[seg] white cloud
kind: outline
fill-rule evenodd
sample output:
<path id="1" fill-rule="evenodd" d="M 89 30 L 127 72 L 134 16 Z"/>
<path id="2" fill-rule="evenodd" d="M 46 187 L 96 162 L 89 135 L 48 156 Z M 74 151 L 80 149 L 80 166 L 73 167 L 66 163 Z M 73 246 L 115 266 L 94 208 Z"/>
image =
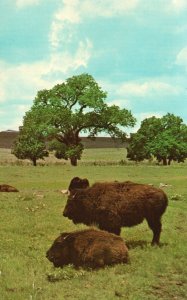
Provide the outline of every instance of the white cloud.
<path id="1" fill-rule="evenodd" d="M 80 66 L 85 67 L 86 67 L 90 58 L 92 49 L 92 44 L 88 39 L 84 41 L 85 42 L 80 41 L 74 54 L 70 54 L 70 53 L 66 51 L 64 52 L 55 52 L 51 55 L 50 68 L 52 73 L 56 72 L 60 72 L 65 74 L 70 70 L 75 70 L 79 68 Z"/>
<path id="2" fill-rule="evenodd" d="M 160 118 L 166 113 L 162 112 L 157 112 L 153 111 L 155 112 L 149 111 L 151 112 L 141 113 L 136 113 L 135 116 L 140 122 L 147 118 L 149 118 L 155 116 L 156 118 Z"/>
<path id="3" fill-rule="evenodd" d="M 150 0 L 152 1 L 144 0 L 140 0 L 141 2 L 141 7 L 143 7 L 146 11 L 147 7 L 148 9 L 154 11 L 152 12 L 158 11 L 156 12 L 160 11 L 160 13 L 173 14 L 179 14 L 184 12 L 187 8 L 187 1 L 185 0 Z"/>
<path id="4" fill-rule="evenodd" d="M 38 5 L 41 0 L 16 0 L 16 4 L 17 8 L 21 8 L 19 9 L 26 7 L 27 6 Z"/>
<path id="5" fill-rule="evenodd" d="M 124 1 L 118 0 L 107 0 L 103 1 L 97 0 L 83 0 L 85 1 L 80 1 L 81 5 L 81 14 L 84 16 L 88 16 L 92 18 L 95 17 L 99 16 L 104 17 L 113 17 L 118 15 L 122 15 L 132 11 L 133 10 L 137 7 L 140 1 L 138 0 L 130 0 L 132 1 L 126 0 L 122 0 Z"/>
<path id="6" fill-rule="evenodd" d="M 0 129 L 3 130 L 12 129 L 17 130 L 22 123 L 24 113 L 29 110 L 37 93 L 39 90 L 52 88 L 55 84 L 60 83 L 67 78 L 67 74 L 81 67 L 86 67 L 90 56 L 91 43 L 87 39 L 86 43 L 80 42 L 77 50 L 71 55 L 67 53 L 58 53 L 52 54 L 50 59 L 45 61 L 40 61 L 30 64 L 21 64 L 14 66 L 0 61 L 0 102 L 9 105 L 17 103 L 13 109 L 16 113 L 16 119 L 13 118 L 13 122 L 4 122 Z M 0 114 L 6 117 L 6 112 L 0 110 Z"/>
<path id="7" fill-rule="evenodd" d="M 79 4 L 79 0 L 67 0 L 69 1 L 64 0 L 61 8 L 57 10 L 53 17 L 53 20 L 49 36 L 49 40 L 54 50 L 58 48 L 61 42 L 62 44 L 64 40 L 67 44 L 71 39 L 71 34 L 72 36 L 71 30 L 73 30 L 71 27 L 72 24 L 76 24 L 80 22 Z"/>
<path id="8" fill-rule="evenodd" d="M 59 44 L 61 39 L 60 38 L 60 34 L 63 28 L 63 24 L 59 22 L 53 21 L 51 27 L 51 31 L 49 35 L 49 41 L 52 47 L 57 48 Z"/>
<path id="9" fill-rule="evenodd" d="M 186 8 L 187 10 L 187 1 L 185 0 L 171 0 L 169 4 L 168 8 L 174 11 L 175 12 L 179 13 L 185 10 Z"/>
<path id="10" fill-rule="evenodd" d="M 79 44 L 75 58 L 75 69 L 76 69 L 80 66 L 86 67 L 89 60 L 91 56 L 92 42 L 88 39 L 87 38 L 85 42 L 81 41 L 80 40 Z"/>
<path id="11" fill-rule="evenodd" d="M 38 90 L 50 88 L 59 82 L 62 82 L 64 77 L 66 78 L 67 74 L 72 71 L 76 70 L 80 67 L 86 67 L 89 60 L 91 51 L 92 45 L 88 39 L 85 43 L 81 42 L 79 44 L 73 55 L 67 52 L 61 53 L 57 52 L 52 54 L 49 60 L 43 61 L 38 61 L 34 63 L 29 64 L 9 65 L 8 63 L 0 62 L 0 98 L 1 102 L 13 100 L 18 101 L 26 101 L 31 102 L 34 98 Z"/>
<path id="12" fill-rule="evenodd" d="M 61 7 L 57 10 L 53 17 L 53 20 L 49 36 L 49 40 L 54 50 L 56 49 L 65 42 L 67 43 L 72 40 L 73 35 L 77 34 L 75 29 L 77 25 L 87 18 L 91 18 L 102 17 L 108 18 L 116 16 L 125 14 L 135 9 L 139 5 L 140 0 L 122 0 L 124 1 L 118 0 L 107 0 L 103 1 L 99 0 L 64 0 Z"/>
<path id="13" fill-rule="evenodd" d="M 22 64 L 14 66 L 4 63 L 0 63 L 0 74 L 3 74 L 4 80 L 0 82 L 0 89 L 4 96 L 3 98 L 4 102 L 9 100 L 22 101 L 24 100 L 29 101 L 34 98 L 37 90 L 42 88 L 46 85 L 48 86 L 47 82 L 42 79 L 42 75 L 46 73 L 48 69 L 47 63 L 42 62 L 38 62 L 33 64 Z"/>
<path id="14" fill-rule="evenodd" d="M 121 107 L 119 108 L 124 108 L 129 109 L 130 107 L 130 101 L 127 99 L 119 99 L 117 98 L 111 101 L 108 101 L 108 105 L 110 106 L 115 105 Z"/>
<path id="15" fill-rule="evenodd" d="M 79 23 L 80 21 L 80 10 L 78 9 L 80 6 L 80 1 L 78 0 L 67 0 L 69 1 L 64 0 L 64 6 L 56 12 L 55 17 L 56 20 L 59 21 L 66 21 L 72 23 Z"/>
<path id="16" fill-rule="evenodd" d="M 180 94 L 183 90 L 180 86 L 174 86 L 168 83 L 156 80 L 152 80 L 145 82 L 141 83 L 137 82 L 132 82 L 121 84 L 116 92 L 120 95 L 124 95 L 127 97 L 131 96 L 140 97 L 160 95 L 176 95 Z"/>
<path id="17" fill-rule="evenodd" d="M 187 47 L 183 48 L 177 55 L 176 60 L 176 64 L 183 66 L 187 68 Z"/>
<path id="18" fill-rule="evenodd" d="M 4 90 L 0 90 L 0 103 L 4 102 L 5 96 L 5 91 Z"/>
<path id="19" fill-rule="evenodd" d="M 16 111 L 23 113 L 29 110 L 30 109 L 30 105 L 26 105 L 22 104 L 23 105 L 17 105 L 16 107 Z"/>
<path id="20" fill-rule="evenodd" d="M 10 120 L 6 123 L 7 122 L 3 122 L 0 126 L 0 131 L 5 131 L 9 129 L 12 130 L 18 130 L 19 128 L 22 124 L 22 116 L 18 116 L 20 117 L 14 118 L 11 122 Z"/>
<path id="21" fill-rule="evenodd" d="M 30 107 L 30 105 L 20 105 L 14 104 L 9 106 L 9 109 L 0 110 L 1 121 L 0 126 L 0 131 L 4 131 L 9 129 L 14 130 L 18 130 L 19 128 L 22 124 L 23 117 L 26 111 L 28 111 Z"/>

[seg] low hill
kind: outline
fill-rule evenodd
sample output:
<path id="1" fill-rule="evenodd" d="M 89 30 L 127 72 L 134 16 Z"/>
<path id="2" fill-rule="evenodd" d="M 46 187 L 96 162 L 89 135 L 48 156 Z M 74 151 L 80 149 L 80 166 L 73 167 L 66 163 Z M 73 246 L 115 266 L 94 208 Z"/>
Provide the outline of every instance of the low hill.
<path id="1" fill-rule="evenodd" d="M 0 132 L 0 148 L 4 148 L 9 149 L 12 147 L 13 143 L 17 137 L 19 132 L 18 131 L 8 130 L 6 131 L 4 131 Z"/>
<path id="2" fill-rule="evenodd" d="M 85 148 L 122 148 L 127 146 L 127 143 L 123 143 L 119 140 L 121 139 L 115 139 L 108 137 L 98 137 L 93 140 L 90 139 L 86 137 L 82 137 L 82 142 Z M 4 131 L 0 132 L 0 148 L 4 148 L 9 149 L 12 147 L 13 143 L 16 139 L 19 133 L 18 131 L 6 130 L 8 131 Z"/>

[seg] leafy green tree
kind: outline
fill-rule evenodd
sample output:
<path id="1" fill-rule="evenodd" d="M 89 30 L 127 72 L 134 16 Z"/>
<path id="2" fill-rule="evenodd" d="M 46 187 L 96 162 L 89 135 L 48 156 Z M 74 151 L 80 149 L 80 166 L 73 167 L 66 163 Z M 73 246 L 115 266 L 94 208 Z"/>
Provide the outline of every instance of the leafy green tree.
<path id="1" fill-rule="evenodd" d="M 82 74 L 80 75 L 71 77 L 61 84 L 55 85 L 52 89 L 39 91 L 34 101 L 32 108 L 27 114 L 31 115 L 41 132 L 44 132 L 51 140 L 55 139 L 59 143 L 52 143 L 49 149 L 54 149 L 57 157 L 59 158 L 70 159 L 72 165 L 77 166 L 77 160 L 81 158 L 83 147 L 80 136 L 81 133 L 87 134 L 89 138 L 93 138 L 99 133 L 104 132 L 113 137 L 119 137 L 124 140 L 126 137 L 123 127 L 135 126 L 135 119 L 129 110 L 121 109 L 116 105 L 108 106 L 105 102 L 107 94 L 99 86 L 91 75 L 87 74 Z"/>
<path id="2" fill-rule="evenodd" d="M 127 149 L 127 158 L 134 161 L 139 162 L 145 159 L 150 159 L 151 157 L 149 150 L 145 147 L 146 139 L 146 138 L 143 134 L 139 133 L 140 134 L 132 133 L 129 141 L 130 143 Z"/>
<path id="3" fill-rule="evenodd" d="M 140 129 L 135 134 L 131 134 L 130 142 L 129 146 L 127 150 L 127 157 L 132 160 L 140 161 L 151 158 L 153 156 L 157 158 L 158 162 L 161 162 L 165 165 L 170 165 L 171 161 L 183 162 L 187 157 L 187 126 L 183 122 L 182 118 L 169 113 L 161 118 L 152 117 L 142 121 Z"/>
<path id="4" fill-rule="evenodd" d="M 26 115 L 28 116 L 24 118 L 24 123 L 22 128 L 20 128 L 20 131 L 18 137 L 13 146 L 12 152 L 17 158 L 22 159 L 30 159 L 35 167 L 37 164 L 37 160 L 39 159 L 43 159 L 49 155 L 48 151 L 46 149 L 45 137 L 43 133 L 39 130 L 37 126 L 29 115 Z"/>

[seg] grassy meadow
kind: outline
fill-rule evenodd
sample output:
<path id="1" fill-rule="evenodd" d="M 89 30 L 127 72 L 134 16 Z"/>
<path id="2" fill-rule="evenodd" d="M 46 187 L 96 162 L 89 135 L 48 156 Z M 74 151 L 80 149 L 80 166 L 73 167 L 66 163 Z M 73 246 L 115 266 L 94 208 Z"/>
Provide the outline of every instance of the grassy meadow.
<path id="1" fill-rule="evenodd" d="M 174 164 L 166 167 L 157 165 L 152 162 L 139 164 L 129 163 L 125 160 L 125 149 L 110 149 L 87 149 L 77 167 L 72 167 L 67 161 L 59 162 L 51 156 L 44 163 L 40 161 L 38 166 L 34 167 L 28 162 L 19 161 L 10 154 L 10 150 L 0 149 L 0 184 L 4 183 L 12 185 L 19 189 L 20 193 L 0 193 L 0 207 L 1 213 L 0 224 L 1 236 L 0 259 L 0 299 L 5 300 L 48 300 L 53 299 L 58 300 L 69 299 L 90 300 L 94 299 L 103 300 L 124 299 L 128 300 L 187 299 L 187 219 L 186 215 L 187 207 L 187 163 L 181 164 Z M 55 238 L 62 232 L 86 228 L 84 225 L 75 225 L 68 219 L 63 217 L 62 212 L 68 196 L 62 194 L 61 190 L 67 188 L 70 181 L 74 176 L 87 177 L 91 183 L 96 181 L 115 180 L 123 181 L 130 180 L 141 183 L 148 183 L 158 187 L 161 183 L 168 184 L 164 188 L 169 198 L 169 205 L 162 219 L 163 228 L 160 247 L 151 247 L 152 232 L 148 227 L 146 221 L 139 225 L 131 228 L 123 228 L 121 235 L 125 240 L 129 249 L 130 263 L 117 265 L 94 271 L 82 269 L 74 269 L 71 265 L 57 270 L 45 257 L 46 250 L 50 247 Z"/>

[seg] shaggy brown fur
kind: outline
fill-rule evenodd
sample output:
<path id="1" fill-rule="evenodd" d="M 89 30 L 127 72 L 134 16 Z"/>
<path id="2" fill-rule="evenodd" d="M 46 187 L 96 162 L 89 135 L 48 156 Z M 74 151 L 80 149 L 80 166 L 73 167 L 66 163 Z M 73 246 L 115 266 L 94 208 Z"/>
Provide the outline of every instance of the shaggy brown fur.
<path id="1" fill-rule="evenodd" d="M 121 227 L 125 226 L 130 227 L 141 223 L 145 218 L 147 221 L 149 226 L 153 232 L 152 244 L 159 244 L 161 229 L 161 216 L 165 211 L 168 204 L 168 200 L 166 194 L 160 189 L 147 185 L 134 183 L 129 181 L 125 182 L 116 182 L 96 183 L 92 186 L 85 189 L 76 189 L 72 191 L 69 197 L 63 213 L 64 216 L 72 220 L 75 224 L 79 223 L 83 223 L 87 225 L 98 224 L 99 228 L 119 235 L 120 233 Z"/>
<path id="2" fill-rule="evenodd" d="M 84 178 L 85 179 L 82 179 L 78 177 L 74 177 L 71 181 L 69 186 L 68 189 L 70 192 L 74 190 L 75 189 L 80 189 L 89 187 L 89 183 L 88 179 Z"/>
<path id="3" fill-rule="evenodd" d="M 0 192 L 19 192 L 17 189 L 9 185 L 5 184 L 1 184 L 0 187 Z"/>
<path id="4" fill-rule="evenodd" d="M 104 231 L 92 229 L 78 231 L 67 233 L 62 233 L 54 242 L 50 249 L 47 251 L 46 256 L 53 263 L 55 267 L 61 267 L 68 264 L 72 264 L 77 267 L 80 266 L 94 268 L 104 267 L 106 265 L 110 265 L 120 263 L 126 263 L 128 259 L 128 250 L 122 238 L 113 234 Z"/>

